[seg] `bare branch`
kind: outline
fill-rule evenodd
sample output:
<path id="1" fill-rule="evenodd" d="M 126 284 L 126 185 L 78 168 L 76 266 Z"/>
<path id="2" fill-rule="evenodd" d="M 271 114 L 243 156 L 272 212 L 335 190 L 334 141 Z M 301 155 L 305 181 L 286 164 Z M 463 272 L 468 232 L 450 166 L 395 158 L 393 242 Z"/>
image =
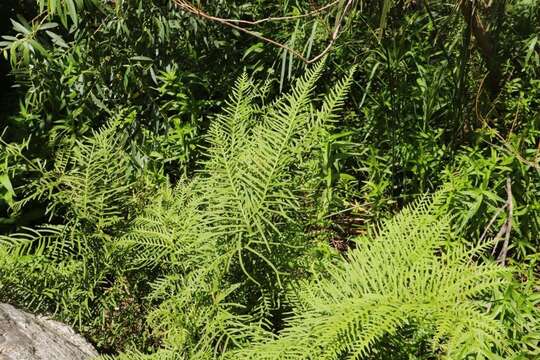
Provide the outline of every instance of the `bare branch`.
<path id="1" fill-rule="evenodd" d="M 509 176 L 506 182 L 506 186 L 507 198 L 506 202 L 497 212 L 488 225 L 483 234 L 481 240 L 485 235 L 488 229 L 493 223 L 496 218 L 502 210 L 507 209 L 508 212 L 506 220 L 497 234 L 493 240 L 494 244 L 492 255 L 495 255 L 500 239 L 505 238 L 502 248 L 497 258 L 497 262 L 504 266 L 506 262 L 506 260 L 509 244 L 512 227 L 513 209 L 513 198 L 511 186 L 511 180 Z"/>
<path id="2" fill-rule="evenodd" d="M 295 56 L 307 64 L 313 63 L 319 60 L 327 54 L 332 48 L 340 33 L 345 16 L 351 8 L 354 0 L 348 0 L 341 14 L 331 35 L 330 41 L 323 51 L 318 55 L 310 59 L 308 59 L 299 52 L 284 44 L 238 25 L 238 24 L 255 25 L 266 22 L 273 21 L 283 21 L 312 16 L 338 4 L 342 0 L 338 0 L 306 14 L 296 16 L 280 17 L 271 17 L 254 21 L 231 19 L 222 18 L 210 15 L 190 3 L 186 0 L 173 0 L 178 7 L 190 13 L 235 29 L 242 32 L 290 52 Z"/>
<path id="3" fill-rule="evenodd" d="M 298 19 L 300 18 L 311 17 L 332 7 L 333 7 L 343 0 L 336 0 L 320 8 L 314 10 L 308 13 L 299 15 L 292 16 L 274 17 L 270 17 L 254 21 L 235 19 L 229 19 L 221 18 L 222 20 L 234 23 L 244 24 L 251 25 L 256 25 L 267 22 L 280 21 L 285 21 Z"/>
<path id="4" fill-rule="evenodd" d="M 479 243 L 482 243 L 488 231 L 494 223 L 497 218 L 504 209 L 506 209 L 507 205 L 507 203 L 506 203 L 501 207 L 499 208 L 490 221 L 484 230 L 480 238 Z M 492 255 L 494 255 L 496 250 L 496 243 L 493 249 Z"/>

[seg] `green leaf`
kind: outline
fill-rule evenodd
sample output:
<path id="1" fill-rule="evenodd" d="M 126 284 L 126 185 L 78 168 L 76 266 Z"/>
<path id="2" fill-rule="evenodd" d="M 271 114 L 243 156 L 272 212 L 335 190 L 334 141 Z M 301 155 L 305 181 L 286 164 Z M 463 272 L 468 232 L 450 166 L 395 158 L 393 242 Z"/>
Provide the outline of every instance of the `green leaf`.
<path id="1" fill-rule="evenodd" d="M 130 58 L 131 60 L 140 61 L 147 61 L 151 62 L 154 60 L 150 58 L 145 56 L 135 56 Z"/>
<path id="2" fill-rule="evenodd" d="M 21 24 L 12 19 L 10 19 L 13 25 L 13 29 L 18 32 L 26 35 L 30 34 L 30 30 L 29 30 L 26 28 Z"/>
<path id="3" fill-rule="evenodd" d="M 13 198 L 15 195 L 15 193 L 8 175 L 7 174 L 4 174 L 0 175 L 0 185 L 1 185 L 8 191 L 3 195 L 3 199 L 9 204 L 7 205 L 12 205 L 13 203 Z"/>
<path id="4" fill-rule="evenodd" d="M 536 37 L 531 38 L 529 43 L 528 46 L 526 55 L 525 60 L 525 65 L 526 67 L 529 63 L 531 57 L 534 52 L 536 45 L 538 42 L 538 36 L 534 36 Z"/>
<path id="5" fill-rule="evenodd" d="M 264 44 L 261 42 L 257 42 L 259 43 L 256 43 L 250 47 L 245 51 L 243 56 L 242 56 L 241 60 L 245 60 L 251 53 L 260 53 L 262 52 L 264 48 Z"/>
<path id="6" fill-rule="evenodd" d="M 48 22 L 50 23 L 46 23 L 39 26 L 39 30 L 46 30 L 58 27 L 58 24 L 54 22 Z"/>
<path id="7" fill-rule="evenodd" d="M 31 46 L 41 54 L 45 56 L 46 56 L 49 54 L 47 50 L 40 44 L 35 40 L 29 40 L 30 47 Z"/>
<path id="8" fill-rule="evenodd" d="M 57 11 L 57 1 L 55 0 L 47 0 L 48 2 L 48 12 L 51 14 L 49 15 L 54 15 Z"/>
<path id="9" fill-rule="evenodd" d="M 108 110 L 107 106 L 91 92 L 90 91 L 90 95 L 95 105 L 96 105 L 103 110 Z"/>
<path id="10" fill-rule="evenodd" d="M 46 31 L 47 35 L 49 35 L 51 38 L 54 44 L 55 44 L 63 48 L 69 48 L 68 44 L 62 39 L 62 37 L 50 31 Z"/>
<path id="11" fill-rule="evenodd" d="M 77 10 L 73 0 L 66 0 L 67 4 L 68 12 L 70 17 L 76 26 L 78 23 L 78 19 Z"/>
<path id="12" fill-rule="evenodd" d="M 7 174 L 3 174 L 1 175 L 0 176 L 0 184 L 9 192 L 14 193 L 14 189 L 13 188 L 10 180 Z"/>

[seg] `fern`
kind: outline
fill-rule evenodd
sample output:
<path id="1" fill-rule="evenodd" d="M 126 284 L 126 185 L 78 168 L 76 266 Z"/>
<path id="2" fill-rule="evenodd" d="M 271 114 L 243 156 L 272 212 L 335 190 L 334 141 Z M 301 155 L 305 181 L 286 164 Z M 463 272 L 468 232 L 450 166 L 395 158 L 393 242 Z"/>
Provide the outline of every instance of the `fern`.
<path id="1" fill-rule="evenodd" d="M 136 186 L 131 169 L 129 156 L 123 148 L 122 137 L 118 135 L 120 119 L 114 119 L 111 123 L 92 135 L 61 147 L 54 162 L 51 166 L 43 162 L 32 162 L 23 158 L 35 179 L 19 189 L 23 197 L 14 203 L 13 209 L 17 211 L 37 201 L 46 201 L 48 214 L 51 219 L 60 215 L 68 219 L 64 225 L 44 225 L 35 229 L 24 229 L 19 233 L 0 237 L 0 242 L 20 255 L 29 254 L 42 254 L 55 258 L 64 259 L 85 253 L 89 255 L 105 245 L 110 239 L 109 233 L 124 220 L 128 211 L 134 204 L 133 196 Z"/>
<path id="2" fill-rule="evenodd" d="M 293 216 L 298 207 L 299 192 L 289 186 L 291 173 L 303 152 L 313 151 L 314 145 L 305 150 L 305 138 L 311 130 L 326 126 L 332 112 L 339 108 L 350 84 L 350 77 L 339 83 L 326 101 L 323 111 L 314 115 L 311 111 L 310 98 L 314 85 L 322 70 L 322 62 L 300 79 L 292 92 L 264 109 L 258 109 L 252 104 L 255 92 L 253 86 L 245 75 L 240 78 L 223 114 L 217 117 L 209 132 L 208 141 L 210 145 L 207 149 L 208 160 L 203 163 L 203 170 L 195 179 L 176 188 L 173 192 L 185 194 L 174 200 L 170 210 L 156 202 L 156 207 L 151 206 L 145 215 L 135 221 L 133 228 L 125 237 L 124 245 L 140 249 L 139 255 L 147 260 L 156 259 L 156 254 L 175 252 L 174 247 L 190 242 L 194 244 L 213 243 L 223 253 L 237 252 L 238 263 L 242 263 L 244 253 L 258 258 L 272 268 L 271 264 L 262 253 L 270 252 L 273 245 L 280 245 L 275 240 L 283 236 L 281 225 L 294 223 Z M 176 196 L 164 188 L 164 194 L 171 199 Z M 187 195 L 191 200 L 185 201 Z M 161 251 L 165 247 L 170 250 Z"/>
<path id="3" fill-rule="evenodd" d="M 321 150 L 321 137 L 330 136 L 337 112 L 343 105 L 354 69 L 319 102 L 313 100 L 313 91 L 325 65 L 321 62 L 298 80 L 291 92 L 270 103 L 259 101 L 264 93 L 243 74 L 238 80 L 222 114 L 214 119 L 207 137 L 206 158 L 195 177 L 157 187 L 141 210 L 135 196 L 145 197 L 138 187 L 138 175 L 124 146 L 120 119 L 59 151 L 53 164 L 35 162 L 28 165 L 38 179 L 16 192 L 25 195 L 13 205 L 18 209 L 45 200 L 51 221 L 61 216 L 68 219 L 61 225 L 44 225 L 0 238 L 0 288 L 3 298 L 40 310 L 79 314 L 69 320 L 82 322 L 97 314 L 104 319 L 117 308 L 117 295 L 132 302 L 137 315 L 145 313 L 142 303 L 155 306 L 145 319 L 163 347 L 151 356 L 135 351 L 121 355 L 118 359 L 340 359 L 385 358 L 386 353 L 411 342 L 429 345 L 431 355 L 457 359 L 473 356 L 492 359 L 511 355 L 502 323 L 489 310 L 496 296 L 507 286 L 513 270 L 478 260 L 489 243 L 470 250 L 454 238 L 448 219 L 426 198 L 380 226 L 374 234 L 356 240 L 356 249 L 347 252 L 346 260 L 331 258 L 320 274 L 312 276 L 309 266 L 314 259 L 310 252 L 316 242 L 310 228 L 317 200 L 312 198 L 318 187 L 316 163 Z M 141 285 L 145 290 L 131 291 Z"/>
<path id="4" fill-rule="evenodd" d="M 451 359 L 461 359 L 471 355 L 492 359 L 498 358 L 497 351 L 506 352 L 504 327 L 485 309 L 492 299 L 490 294 L 505 285 L 509 270 L 492 263 L 476 264 L 474 260 L 481 252 L 482 248 L 470 250 L 453 242 L 448 218 L 435 215 L 434 206 L 423 200 L 415 206 L 407 208 L 394 218 L 383 223 L 376 234 L 358 241 L 358 248 L 348 253 L 348 261 L 326 268 L 329 275 L 310 282 L 302 282 L 294 293 L 295 311 L 276 341 L 263 340 L 244 350 L 232 354 L 231 358 L 274 359 L 350 359 L 367 358 L 385 350 L 380 341 L 384 336 L 399 337 L 403 329 L 411 324 L 431 334 L 432 353 L 440 353 Z"/>
<path id="5" fill-rule="evenodd" d="M 131 329 L 139 327 L 143 332 L 144 300 L 136 295 L 140 290 L 140 278 L 147 282 L 149 274 L 129 272 L 127 254 L 116 251 L 116 238 L 133 215 L 138 204 L 134 194 L 144 198 L 144 193 L 139 186 L 139 176 L 124 146 L 125 138 L 122 128 L 123 118 L 119 116 L 101 129 L 94 131 L 92 135 L 76 141 L 64 141 L 52 163 L 25 158 L 22 151 L 10 150 L 11 158 L 19 160 L 24 164 L 30 180 L 24 186 L 16 189 L 21 198 L 12 205 L 16 211 L 40 203 L 46 204 L 50 223 L 28 228 L 19 228 L 18 232 L 7 235 L 0 235 L 0 299 L 36 312 L 56 314 L 59 319 L 76 325 L 78 329 L 107 349 L 108 342 L 115 342 L 116 346 L 128 341 Z M 131 318 L 119 313 L 125 308 L 142 319 Z M 134 327 L 114 328 L 126 321 L 132 322 Z M 106 327 L 111 327 L 108 337 L 101 335 Z M 59 219 L 66 219 L 58 225 Z"/>
<path id="6" fill-rule="evenodd" d="M 310 140 L 314 135 L 330 129 L 334 114 L 343 103 L 353 74 L 339 82 L 324 100 L 321 111 L 313 111 L 312 93 L 323 68 L 322 62 L 301 77 L 291 92 L 263 107 L 254 105 L 261 92 L 245 75 L 240 77 L 223 113 L 214 120 L 208 135 L 207 160 L 201 164 L 202 169 L 193 180 L 180 182 L 176 187 L 165 186 L 156 198 L 135 221 L 118 245 L 136 255 L 136 267 L 155 267 L 176 275 L 166 276 L 160 281 L 151 297 L 164 301 L 149 317 L 156 331 L 169 340 L 165 342 L 174 346 L 182 356 L 193 358 L 207 351 L 218 353 L 238 347 L 270 325 L 266 319 L 272 309 L 278 307 L 283 291 L 283 281 L 298 260 L 308 249 L 305 233 L 306 221 L 299 214 L 300 199 L 306 195 L 305 189 L 296 189 L 292 180 L 303 162 L 316 156 L 318 143 Z"/>

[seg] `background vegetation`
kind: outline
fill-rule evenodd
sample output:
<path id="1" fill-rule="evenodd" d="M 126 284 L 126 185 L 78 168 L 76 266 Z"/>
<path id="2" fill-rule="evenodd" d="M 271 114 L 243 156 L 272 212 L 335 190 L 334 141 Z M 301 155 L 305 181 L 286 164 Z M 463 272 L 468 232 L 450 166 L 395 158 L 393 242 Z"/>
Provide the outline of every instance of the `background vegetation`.
<path id="1" fill-rule="evenodd" d="M 533 359 L 540 356 L 540 79 L 540 4 L 539 0 L 475 1 L 304 1 L 62 0 L 25 0 L 0 3 L 1 57 L 0 69 L 0 300 L 71 324 L 105 355 L 121 359 L 431 359 L 438 358 Z"/>

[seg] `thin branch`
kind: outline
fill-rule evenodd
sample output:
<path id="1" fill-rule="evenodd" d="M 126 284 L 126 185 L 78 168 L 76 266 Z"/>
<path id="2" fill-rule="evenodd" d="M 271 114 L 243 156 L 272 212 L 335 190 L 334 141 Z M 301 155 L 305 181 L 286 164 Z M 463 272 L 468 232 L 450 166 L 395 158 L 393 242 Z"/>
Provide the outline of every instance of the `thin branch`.
<path id="1" fill-rule="evenodd" d="M 504 266 L 506 262 L 506 260 L 509 244 L 512 227 L 513 209 L 513 198 L 511 186 L 511 180 L 508 176 L 506 184 L 507 199 L 503 207 L 500 208 L 490 222 L 484 232 L 482 238 L 484 237 L 488 229 L 493 223 L 496 218 L 503 209 L 507 209 L 508 213 L 507 218 L 503 225 L 493 240 L 494 244 L 494 247 L 492 251 L 492 255 L 495 255 L 497 248 L 498 243 L 504 235 L 505 239 L 502 249 L 497 257 L 497 261 Z"/>
<path id="2" fill-rule="evenodd" d="M 336 24 L 329 43 L 323 51 L 318 55 L 310 59 L 308 59 L 299 52 L 284 44 L 236 24 L 245 24 L 254 25 L 269 21 L 288 20 L 300 17 L 305 17 L 313 15 L 338 4 L 341 0 L 333 2 L 319 9 L 315 10 L 310 13 L 293 17 L 275 17 L 267 18 L 255 21 L 238 20 L 222 18 L 210 15 L 185 0 L 173 0 L 178 7 L 190 13 L 235 29 L 290 52 L 307 64 L 313 63 L 324 57 L 332 48 L 340 33 L 343 21 L 348 12 L 353 4 L 354 0 L 348 0 Z"/>
<path id="3" fill-rule="evenodd" d="M 507 203 L 506 203 L 501 207 L 500 207 L 491 219 L 490 221 L 484 230 L 480 238 L 479 243 L 483 243 L 482 242 L 487 234 L 488 231 L 494 223 L 497 218 L 502 211 L 507 208 Z M 492 255 L 494 255 L 494 254 L 496 250 L 496 243 L 493 249 Z"/>
<path id="4" fill-rule="evenodd" d="M 299 15 L 278 17 L 270 17 L 254 21 L 236 19 L 232 19 L 220 18 L 220 19 L 225 21 L 230 22 L 249 25 L 256 25 L 267 22 L 278 21 L 286 21 L 298 19 L 300 18 L 311 17 L 332 7 L 343 0 L 336 0 L 326 5 L 307 13 Z M 182 2 L 187 2 L 184 0 L 179 0 Z"/>

